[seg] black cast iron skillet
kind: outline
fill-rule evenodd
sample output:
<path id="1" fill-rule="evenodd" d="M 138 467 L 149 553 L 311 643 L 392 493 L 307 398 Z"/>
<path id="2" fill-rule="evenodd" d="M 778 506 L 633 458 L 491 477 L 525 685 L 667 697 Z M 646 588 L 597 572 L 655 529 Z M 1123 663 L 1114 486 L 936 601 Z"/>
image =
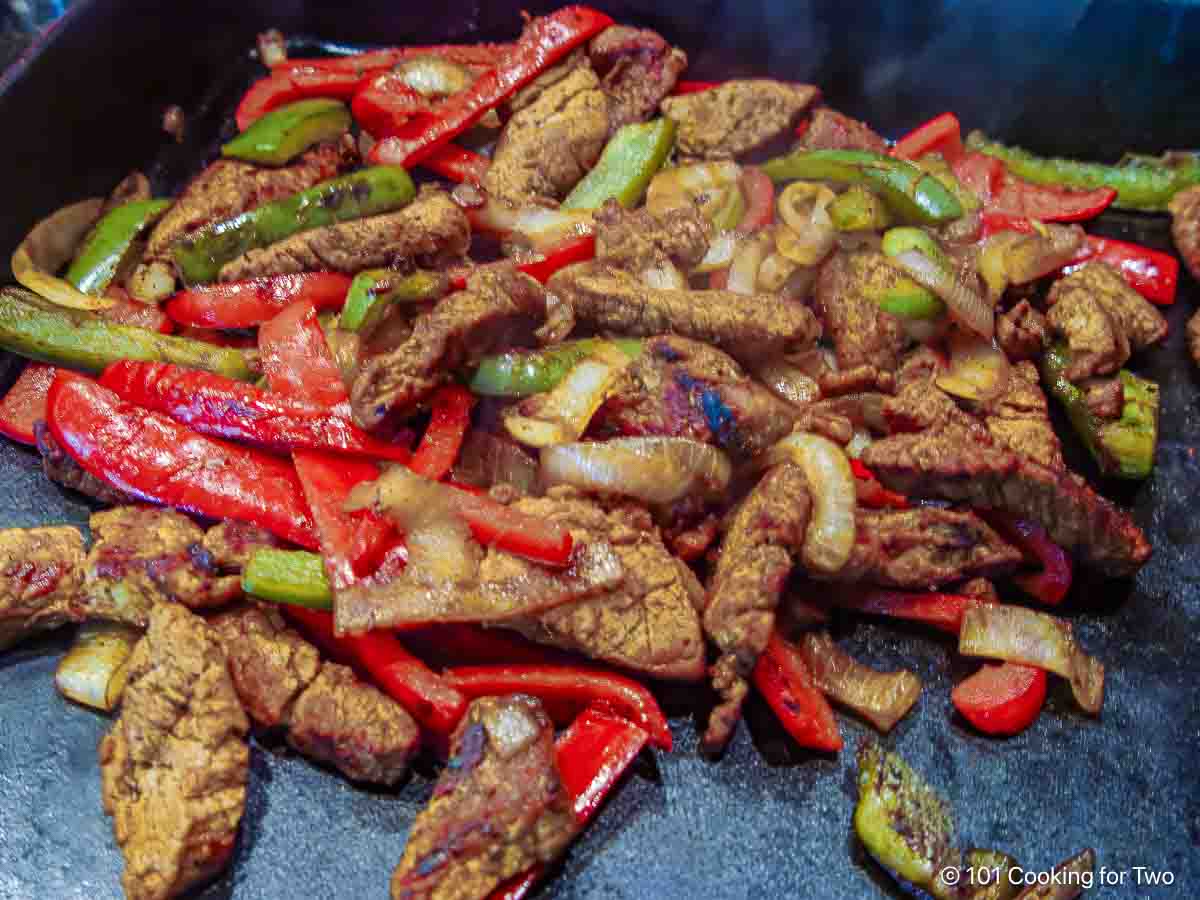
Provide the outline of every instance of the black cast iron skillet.
<path id="1" fill-rule="evenodd" d="M 1200 677 L 1200 419 L 1196 378 L 1182 348 L 1183 324 L 1200 293 L 1185 280 L 1165 346 L 1142 355 L 1137 366 L 1162 385 L 1163 427 L 1155 475 L 1142 486 L 1102 485 L 1107 494 L 1134 508 L 1156 551 L 1134 583 L 1085 579 L 1067 606 L 1084 646 L 1108 664 L 1107 700 L 1099 722 L 1078 714 L 1065 685 L 1058 682 L 1037 725 L 1013 740 L 988 739 L 974 733 L 952 712 L 949 689 L 972 670 L 943 639 L 889 625 L 844 623 L 838 635 L 855 655 L 878 666 L 910 666 L 926 684 L 919 706 L 887 739 L 949 797 L 956 811 L 963 845 L 998 847 L 1037 873 L 1084 846 L 1096 847 L 1100 867 L 1129 872 L 1124 885 L 1096 888 L 1095 897 L 1191 897 L 1200 892 L 1200 715 L 1195 684 Z M 830 103 L 894 136 L 948 108 L 965 123 L 1040 150 L 1112 160 L 1128 147 L 1148 152 L 1200 145 L 1200 8 L 1186 3 L 913 1 L 904 4 L 723 0 L 668 2 L 599 3 L 622 21 L 654 27 L 690 51 L 693 78 L 765 75 L 820 83 Z M 521 3 L 450 0 L 433 4 L 263 0 L 157 3 L 150 0 L 83 0 L 0 84 L 0 175 L 5 184 L 0 250 L 6 256 L 33 222 L 68 201 L 105 192 L 133 166 L 146 168 L 163 192 L 200 168 L 231 129 L 232 106 L 257 70 L 248 54 L 257 31 L 270 26 L 347 45 L 511 38 Z M 852 837 L 853 749 L 868 729 L 842 717 L 847 749 L 835 760 L 798 751 L 757 701 L 724 759 L 710 763 L 696 753 L 695 724 L 709 700 L 699 687 L 668 695 L 677 750 L 640 759 L 634 774 L 576 845 L 543 895 L 561 897 L 869 898 L 897 893 Z M 109 723 L 55 695 L 51 673 L 68 637 L 60 634 L 0 655 L 0 898 L 117 898 L 121 860 L 100 807 L 95 745 Z M 372 792 L 255 744 L 247 808 L 233 864 L 202 898 L 383 897 L 410 824 L 430 793 L 428 771 L 394 792 Z M 0 527 L 87 521 L 88 505 L 44 480 L 31 452 L 0 443 Z M 1164 218 L 1106 216 L 1101 231 L 1167 247 Z M 190 139 L 176 147 L 159 130 L 161 112 L 171 102 L 189 112 Z M 1172 887 L 1137 886 L 1134 865 L 1174 874 Z M 556 4 L 524 4 L 536 14 Z"/>

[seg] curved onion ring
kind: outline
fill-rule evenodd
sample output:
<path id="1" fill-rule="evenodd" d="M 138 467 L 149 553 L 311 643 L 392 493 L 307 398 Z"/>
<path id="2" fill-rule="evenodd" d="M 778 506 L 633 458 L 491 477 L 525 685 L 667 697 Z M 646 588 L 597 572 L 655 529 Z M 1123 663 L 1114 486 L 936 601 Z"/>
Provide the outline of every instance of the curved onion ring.
<path id="1" fill-rule="evenodd" d="M 850 465 L 842 448 L 826 438 L 808 433 L 793 433 L 782 439 L 767 452 L 765 460 L 767 466 L 789 461 L 800 467 L 806 476 L 813 499 L 813 516 L 806 533 L 802 553 L 803 562 L 811 570 L 825 574 L 834 574 L 840 571 L 849 559 L 856 538 L 856 519 L 857 489 Z"/>
<path id="2" fill-rule="evenodd" d="M 731 462 L 722 451 L 712 446 L 684 438 L 664 437 L 631 437 L 595 442 L 580 442 L 541 448 L 541 477 L 545 485 L 567 484 L 581 489 L 632 497 L 651 504 L 668 504 L 694 493 L 718 497 L 728 486 L 732 472 Z"/>
<path id="3" fill-rule="evenodd" d="M 98 198 L 91 198 L 62 208 L 36 224 L 11 256 L 11 268 L 17 281 L 46 300 L 67 308 L 95 311 L 110 308 L 115 302 L 109 298 L 91 296 L 81 292 L 69 283 L 53 274 L 67 264 L 99 216 L 105 200 Z"/>
<path id="4" fill-rule="evenodd" d="M 768 252 L 769 232 L 764 230 L 741 240 L 730 267 L 726 288 L 731 292 L 747 295 L 754 295 L 757 291 L 758 272 Z"/>
<path id="5" fill-rule="evenodd" d="M 944 270 L 935 262 L 916 250 L 909 250 L 889 259 L 902 268 L 916 281 L 933 292 L 946 302 L 951 316 L 966 328 L 987 338 L 991 338 L 994 333 L 994 309 L 984 298 L 958 281 L 954 274 Z"/>
<path id="6" fill-rule="evenodd" d="M 111 712 L 118 704 L 128 676 L 128 661 L 141 634 L 139 630 L 125 625 L 101 622 L 84 624 L 67 653 L 60 661 L 55 674 L 55 684 L 59 692 L 71 700 L 105 712 Z"/>
<path id="7" fill-rule="evenodd" d="M 950 366 L 948 371 L 937 376 L 935 382 L 939 388 L 955 396 L 978 403 L 985 403 L 1003 394 L 1006 390 L 1011 372 L 1011 366 L 1005 353 L 991 340 L 955 329 L 948 338 Z"/>

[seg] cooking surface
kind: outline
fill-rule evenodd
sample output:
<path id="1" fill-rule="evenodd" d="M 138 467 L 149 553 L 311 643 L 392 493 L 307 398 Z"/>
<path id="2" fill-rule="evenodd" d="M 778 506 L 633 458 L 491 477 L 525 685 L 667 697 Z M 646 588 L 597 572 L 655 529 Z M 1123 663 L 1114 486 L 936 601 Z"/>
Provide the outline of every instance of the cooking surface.
<path id="1" fill-rule="evenodd" d="M 1134 508 L 1156 551 L 1133 585 L 1096 580 L 1079 585 L 1066 612 L 1077 624 L 1081 645 L 1107 665 L 1106 703 L 1099 722 L 1079 713 L 1064 682 L 1054 679 L 1047 707 L 1032 728 L 1012 740 L 985 739 L 966 727 L 950 705 L 950 689 L 976 666 L 953 656 L 953 641 L 891 624 L 845 623 L 836 634 L 856 657 L 883 668 L 911 667 L 925 684 L 920 703 L 886 741 L 947 796 L 956 814 L 962 844 L 995 847 L 1015 856 L 1030 871 L 1042 872 L 1086 845 L 1097 848 L 1097 869 L 1131 870 L 1135 865 L 1174 873 L 1174 887 L 1125 886 L 1096 888 L 1089 897 L 1186 897 L 1200 888 L 1200 711 L 1195 684 L 1200 676 L 1200 425 L 1197 376 L 1183 349 L 1183 325 L 1200 292 L 1185 278 L 1165 346 L 1143 353 L 1136 369 L 1162 385 L 1163 420 L 1156 472 L 1148 483 L 1109 494 Z M 852 838 L 853 750 L 870 729 L 839 714 L 848 748 L 835 760 L 797 750 L 762 703 L 754 699 L 728 753 L 715 763 L 696 753 L 696 724 L 708 709 L 705 687 L 677 690 L 668 698 L 676 744 L 674 753 L 644 753 L 630 778 L 568 854 L 563 869 L 541 893 L 553 897 L 797 897 L 848 898 L 900 895 Z M 121 858 L 100 805 L 96 744 L 110 722 L 57 696 L 52 673 L 67 640 L 61 635 L 25 644 L 0 656 L 0 898 L 118 898 Z M 296 757 L 276 752 L 255 741 L 247 809 L 234 859 L 224 876 L 197 896 L 206 898 L 383 897 L 410 824 L 432 788 L 428 768 L 394 791 L 360 790 Z M 87 521 L 88 505 L 45 480 L 33 454 L 6 441 L 0 447 L 0 527 Z M 886 89 L 868 103 L 863 75 L 850 76 L 845 54 L 833 59 L 814 51 L 811 65 L 753 66 L 757 74 L 808 75 L 826 87 L 831 102 L 893 134 L 923 117 L 896 124 Z M 163 189 L 198 167 L 253 66 L 231 58 L 224 83 L 211 89 L 209 114 L 192 119 L 192 137 L 184 149 L 167 147 L 151 171 Z M 1071 86 L 1030 104 L 1042 117 L 979 122 L 955 103 L 962 84 L 939 90 L 935 109 L 957 109 L 966 126 L 987 126 L 1003 137 L 1032 143 L 1029 128 L 1044 137 L 1036 149 L 1088 149 L 1057 145 L 1056 129 L 1071 127 L 1049 113 Z M 1168 222 L 1162 218 L 1111 215 L 1098 231 L 1165 248 Z M 656 27 L 691 50 L 687 29 L 672 29 L 661 15 L 624 20 Z M 701 52 L 693 76 L 719 75 L 720 54 Z M 55 206 L 48 197 L 22 201 L 41 211 Z M 36 217 L 4 223 L 19 235 Z M 1075 5 L 1081 34 L 1092 22 Z M 126 156 L 126 169 L 149 160 Z"/>

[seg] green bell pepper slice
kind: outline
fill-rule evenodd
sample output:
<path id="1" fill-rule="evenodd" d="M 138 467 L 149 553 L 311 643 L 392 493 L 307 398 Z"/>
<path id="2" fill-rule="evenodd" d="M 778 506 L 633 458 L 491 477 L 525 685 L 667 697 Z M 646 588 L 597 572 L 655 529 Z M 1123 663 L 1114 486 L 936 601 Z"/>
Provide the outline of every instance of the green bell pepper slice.
<path id="1" fill-rule="evenodd" d="M 877 191 L 891 212 L 903 221 L 921 225 L 937 225 L 952 221 L 964 215 L 962 205 L 952 192 L 935 176 L 906 161 L 867 151 L 841 150 L 797 150 L 785 156 L 774 158 L 763 165 L 764 170 L 776 183 L 795 179 L 822 180 L 851 185 L 861 185 Z"/>
<path id="2" fill-rule="evenodd" d="M 909 277 L 901 274 L 899 278 L 875 296 L 876 301 L 885 311 L 902 318 L 913 320 L 934 320 L 946 311 L 945 302 L 935 294 Z M 949 262 L 941 248 L 929 234 L 919 228 L 907 227 L 896 227 L 888 230 L 883 237 L 881 248 L 885 256 L 894 257 L 909 251 L 916 251 L 932 260 L 935 264 L 944 269 L 949 266 Z"/>
<path id="3" fill-rule="evenodd" d="M 610 342 L 589 338 L 558 344 L 541 350 L 513 351 L 483 358 L 468 385 L 473 393 L 485 396 L 520 398 L 552 390 L 574 366 L 588 356 L 602 343 L 613 343 L 631 358 L 638 358 L 642 349 L 642 341 L 635 339 L 617 339 Z"/>
<path id="4" fill-rule="evenodd" d="M 223 156 L 263 165 L 282 166 L 312 146 L 338 138 L 348 130 L 351 124 L 351 114 L 345 104 L 334 99 L 319 98 L 299 101 L 274 109 L 255 121 L 250 127 L 223 146 L 221 152 Z"/>
<path id="5" fill-rule="evenodd" d="M 287 198 L 264 204 L 237 216 L 207 225 L 175 244 L 174 257 L 183 278 L 189 283 L 202 283 L 216 280 L 223 265 L 252 249 L 264 247 L 298 233 L 346 221 L 393 211 L 407 205 L 415 195 L 414 183 L 404 169 L 380 165 L 323 182 Z"/>
<path id="6" fill-rule="evenodd" d="M 359 333 L 368 332 L 379 322 L 388 306 L 394 302 L 419 302 L 437 299 L 445 293 L 447 286 L 447 278 L 439 273 L 421 270 L 405 273 L 384 269 L 373 269 L 361 272 L 354 278 L 348 291 L 338 324 L 340 328 Z"/>
<path id="7" fill-rule="evenodd" d="M 159 218 L 173 203 L 167 199 L 132 201 L 113 208 L 98 221 L 87 236 L 64 276 L 67 281 L 83 293 L 95 296 L 103 295 L 129 255 L 139 235 Z"/>
<path id="8" fill-rule="evenodd" d="M 598 162 L 571 191 L 561 205 L 562 210 L 597 209 L 612 197 L 627 209 L 635 206 L 642 198 L 653 176 L 663 165 L 674 145 L 675 123 L 667 118 L 659 118 L 648 122 L 625 125 L 617 131 L 607 143 Z"/>
<path id="9" fill-rule="evenodd" d="M 321 556 L 315 553 L 266 548 L 255 551 L 242 573 L 242 588 L 245 593 L 274 602 L 324 610 L 332 609 L 332 594 Z"/>
<path id="10" fill-rule="evenodd" d="M 878 195 L 866 187 L 855 185 L 838 195 L 828 208 L 828 213 L 835 228 L 841 232 L 874 231 L 885 229 L 892 224 L 892 218 L 886 206 Z"/>

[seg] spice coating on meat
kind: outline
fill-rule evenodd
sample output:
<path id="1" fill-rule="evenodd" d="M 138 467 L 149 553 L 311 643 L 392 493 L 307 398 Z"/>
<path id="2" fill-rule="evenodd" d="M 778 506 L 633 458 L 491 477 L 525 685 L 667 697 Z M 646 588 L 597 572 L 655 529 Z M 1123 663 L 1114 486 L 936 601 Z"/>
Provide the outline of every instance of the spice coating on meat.
<path id="1" fill-rule="evenodd" d="M 209 622 L 228 656 L 228 666 L 235 688 L 245 710 L 254 722 L 266 728 L 285 726 L 296 698 L 316 677 L 321 667 L 321 660 L 317 649 L 286 624 L 279 612 L 260 605 L 248 605 L 213 617 Z"/>
<path id="2" fill-rule="evenodd" d="M 282 547 L 284 542 L 269 531 L 248 523 L 234 520 L 226 520 L 207 530 L 203 539 L 203 547 L 210 555 L 212 564 L 222 572 L 239 572 L 248 564 L 251 557 L 258 549 Z"/>
<path id="3" fill-rule="evenodd" d="M 1008 358 L 1013 362 L 1037 359 L 1050 343 L 1049 327 L 1045 316 L 1030 304 L 1028 300 L 1022 300 L 1013 307 L 996 318 L 996 339 Z"/>
<path id="4" fill-rule="evenodd" d="M 211 608 L 227 603 L 241 595 L 240 577 L 219 574 L 203 544 L 204 532 L 187 517 L 170 509 L 135 506 L 124 506 L 92 514 L 90 524 L 94 542 L 85 564 L 82 603 L 87 616 L 121 622 L 138 627 L 145 627 L 152 608 L 174 600 L 192 608 Z"/>
<path id="5" fill-rule="evenodd" d="M 204 621 L 176 604 L 159 604 L 150 611 L 148 631 L 132 652 L 120 716 L 99 745 L 103 807 L 113 819 L 114 834 L 126 860 L 122 881 L 127 899 L 156 900 L 176 896 L 217 874 L 229 860 L 244 806 L 250 756 L 244 739 L 250 725 L 235 693 L 222 648 Z"/>
<path id="6" fill-rule="evenodd" d="M 84 554 L 82 536 L 74 526 L 0 530 L 0 650 L 32 631 L 56 627 L 69 621 L 78 621 L 82 616 L 77 596 L 82 579 Z"/>
<path id="7" fill-rule="evenodd" d="M 625 371 L 614 393 L 593 416 L 592 427 L 597 434 L 630 436 L 653 435 L 684 437 L 718 446 L 740 457 L 752 457 L 790 432 L 801 410 L 784 401 L 748 376 L 732 358 L 710 346 L 667 334 L 645 340 L 641 354 Z"/>
<path id="8" fill-rule="evenodd" d="M 887 153 L 887 142 L 863 122 L 827 107 L 820 107 L 814 111 L 810 122 L 800 139 L 799 146 L 809 150 L 862 150 L 880 153 Z"/>
<path id="9" fill-rule="evenodd" d="M 1194 278 L 1200 281 L 1200 186 L 1194 186 L 1176 194 L 1169 203 L 1169 209 L 1172 215 L 1171 232 L 1177 250 Z"/>
<path id="10" fill-rule="evenodd" d="M 1060 441 L 1049 418 L 1049 409 L 1046 397 L 1040 386 L 1038 369 L 1034 363 L 1026 361 L 1012 366 L 1004 392 L 989 403 L 983 411 L 985 425 L 996 444 L 1051 468 L 1060 469 L 1064 468 Z"/>
<path id="11" fill-rule="evenodd" d="M 1065 376 L 1073 382 L 1097 374 L 1111 374 L 1123 366 L 1130 354 L 1162 339 L 1167 334 L 1167 322 L 1155 307 L 1128 285 L 1116 270 L 1104 263 L 1092 262 L 1054 283 L 1047 296 L 1050 308 L 1046 318 L 1054 330 L 1065 337 L 1071 353 L 1071 361 Z"/>
<path id="12" fill-rule="evenodd" d="M 368 359 L 353 384 L 351 398 L 355 419 L 364 428 L 376 427 L 390 410 L 410 411 L 450 376 L 453 370 L 498 348 L 512 346 L 515 337 L 527 337 L 549 317 L 549 304 L 545 290 L 533 279 L 509 266 L 481 268 L 469 277 L 466 288 L 440 300 L 431 311 L 418 315 L 409 338 L 391 351 Z"/>
<path id="13" fill-rule="evenodd" d="M 618 504 L 606 509 L 566 488 L 554 488 L 547 497 L 519 499 L 513 508 L 569 529 L 577 545 L 604 540 L 611 545 L 625 572 L 620 584 L 598 595 L 550 610 L 534 618 L 507 623 L 533 640 L 568 649 L 657 679 L 696 680 L 704 674 L 704 648 L 697 609 L 702 603 L 702 593 L 692 571 L 668 552 L 647 512 L 634 504 Z"/>
<path id="14" fill-rule="evenodd" d="M 661 101 L 670 94 L 678 78 L 686 68 L 688 60 L 684 51 L 667 43 L 658 33 L 648 29 L 640 29 L 614 24 L 592 39 L 588 47 L 588 55 L 594 69 L 601 77 L 601 86 L 608 99 L 608 116 L 610 133 L 627 124 L 645 121 L 654 115 Z"/>
<path id="15" fill-rule="evenodd" d="M 740 359 L 751 362 L 809 345 L 819 336 L 820 329 L 812 313 L 797 301 L 771 295 L 744 295 L 728 291 L 712 290 L 692 291 L 648 288 L 632 275 L 601 263 L 581 263 L 559 271 L 547 281 L 547 290 L 569 301 L 577 321 L 597 330 L 642 337 L 671 333 L 713 345 Z"/>
<path id="16" fill-rule="evenodd" d="M 522 695 L 480 698 L 473 702 L 452 737 L 451 756 L 436 785 L 428 806 L 418 814 L 391 883 L 391 900 L 482 900 L 507 879 L 538 864 L 548 864 L 564 850 L 579 828 L 558 770 L 551 722 L 536 699 Z"/>
<path id="17" fill-rule="evenodd" d="M 609 128 L 608 101 L 595 74 L 587 64 L 574 67 L 566 76 L 544 89 L 536 99 L 515 113 L 505 126 L 482 185 L 492 197 L 520 206 L 536 198 L 562 199 L 600 157 Z"/>
<path id="18" fill-rule="evenodd" d="M 815 289 L 815 308 L 823 324 L 826 336 L 834 343 L 839 370 L 851 370 L 861 366 L 870 366 L 885 372 L 895 372 L 908 341 L 899 319 L 882 310 L 874 298 L 904 276 L 879 253 L 863 252 L 850 254 L 837 253 L 823 265 Z"/>
<path id="19" fill-rule="evenodd" d="M 677 97 L 668 97 L 661 102 L 662 112 L 677 124 L 676 145 L 681 156 L 709 159 L 733 158 L 759 147 L 784 134 L 819 95 L 819 89 L 810 85 L 786 83 L 767 79 L 729 80 L 712 89 Z"/>
<path id="20" fill-rule="evenodd" d="M 409 205 L 395 212 L 352 220 L 298 233 L 266 247 L 253 249 L 224 265 L 220 273 L 220 281 L 232 281 L 265 276 L 315 271 L 335 271 L 353 275 L 367 268 L 396 267 L 414 263 L 436 267 L 465 256 L 470 244 L 470 226 L 466 216 L 445 191 L 427 188 Z"/>
<path id="21" fill-rule="evenodd" d="M 698 265 L 708 251 L 712 227 L 694 206 L 681 206 L 656 217 L 644 208 L 628 210 L 611 198 L 594 215 L 596 226 L 596 259 L 638 275 L 667 261 L 686 272 Z"/>

